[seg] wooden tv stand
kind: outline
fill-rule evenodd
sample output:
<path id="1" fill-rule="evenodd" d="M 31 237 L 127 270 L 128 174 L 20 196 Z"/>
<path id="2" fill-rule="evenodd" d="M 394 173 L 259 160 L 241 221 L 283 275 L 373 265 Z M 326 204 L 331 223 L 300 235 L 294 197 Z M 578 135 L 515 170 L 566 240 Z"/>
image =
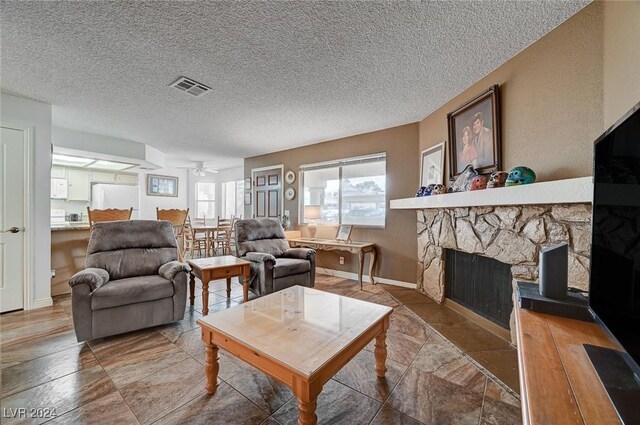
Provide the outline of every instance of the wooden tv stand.
<path id="1" fill-rule="evenodd" d="M 514 302 L 516 309 L 516 317 L 519 369 L 523 423 L 535 425 L 566 424 L 620 424 L 617 414 L 582 345 L 584 343 L 621 350 L 620 346 L 608 337 L 604 330 L 597 324 L 534 312 L 518 307 L 516 295 Z"/>

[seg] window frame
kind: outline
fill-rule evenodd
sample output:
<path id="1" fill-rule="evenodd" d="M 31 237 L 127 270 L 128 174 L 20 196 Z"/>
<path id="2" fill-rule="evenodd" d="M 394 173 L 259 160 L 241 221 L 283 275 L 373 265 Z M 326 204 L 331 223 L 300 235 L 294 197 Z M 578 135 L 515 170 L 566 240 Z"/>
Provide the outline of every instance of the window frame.
<path id="1" fill-rule="evenodd" d="M 316 170 L 332 168 L 338 167 L 338 223 L 317 224 L 324 226 L 331 226 L 338 227 L 344 224 L 352 225 L 354 228 L 385 229 L 387 217 L 387 189 L 386 185 L 387 171 L 387 156 L 386 152 L 380 152 L 378 153 L 341 159 L 308 164 L 302 164 L 299 168 L 299 184 L 298 191 L 299 195 L 298 206 L 298 221 L 301 225 L 308 224 L 304 217 L 304 209 L 305 203 L 304 199 L 305 179 L 305 172 Z M 343 166 L 366 163 L 372 163 L 374 162 L 384 162 L 384 166 L 385 170 L 384 174 L 385 178 L 384 199 L 384 224 L 359 224 L 343 223 L 343 196 L 342 192 L 343 188 Z"/>
<path id="2" fill-rule="evenodd" d="M 221 183 L 221 193 L 222 197 L 221 202 L 221 217 L 229 220 L 232 216 L 226 217 L 225 214 L 227 207 L 227 199 L 228 193 L 227 186 L 232 186 L 229 184 L 233 183 L 233 188 L 232 192 L 234 197 L 234 203 L 233 203 L 235 212 L 232 215 L 236 217 L 243 216 L 244 214 L 244 200 L 242 196 L 240 199 L 241 205 L 238 204 L 238 188 L 240 184 L 243 188 L 241 191 L 243 194 L 244 190 L 244 177 L 243 179 L 233 180 L 226 181 Z M 238 211 L 238 206 L 241 206 L 240 211 Z"/>
<path id="3" fill-rule="evenodd" d="M 217 196 L 216 191 L 216 183 L 209 181 L 196 181 L 194 191 L 195 189 L 195 215 L 194 219 L 197 219 L 201 217 L 199 214 L 199 203 L 206 203 L 213 204 L 213 210 L 215 213 L 216 209 Z M 213 185 L 214 190 L 213 193 L 213 200 L 203 200 L 198 197 L 199 192 L 198 187 L 199 184 L 204 184 Z M 214 216 L 209 218 L 218 217 L 214 212 Z"/>

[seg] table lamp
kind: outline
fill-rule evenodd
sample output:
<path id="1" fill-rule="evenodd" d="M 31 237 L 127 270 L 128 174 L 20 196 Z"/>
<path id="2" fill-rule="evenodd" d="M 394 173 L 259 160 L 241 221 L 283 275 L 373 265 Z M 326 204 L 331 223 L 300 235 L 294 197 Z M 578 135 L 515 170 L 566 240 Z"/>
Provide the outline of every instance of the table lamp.
<path id="1" fill-rule="evenodd" d="M 308 224 L 309 235 L 311 239 L 315 239 L 317 228 L 317 224 L 312 220 L 321 218 L 321 212 L 320 205 L 305 205 L 304 210 L 304 219 L 312 219 Z"/>

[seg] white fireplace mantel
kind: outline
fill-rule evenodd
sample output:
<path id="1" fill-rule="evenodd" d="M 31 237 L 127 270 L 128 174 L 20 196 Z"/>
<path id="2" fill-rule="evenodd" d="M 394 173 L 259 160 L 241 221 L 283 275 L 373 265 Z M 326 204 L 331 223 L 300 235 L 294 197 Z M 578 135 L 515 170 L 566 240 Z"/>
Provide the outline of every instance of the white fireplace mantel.
<path id="1" fill-rule="evenodd" d="M 554 204 L 591 203 L 593 198 L 593 187 L 592 176 L 552 181 L 508 187 L 421 197 L 390 200 L 390 209 L 419 209 L 450 208 L 480 206 L 531 205 Z"/>

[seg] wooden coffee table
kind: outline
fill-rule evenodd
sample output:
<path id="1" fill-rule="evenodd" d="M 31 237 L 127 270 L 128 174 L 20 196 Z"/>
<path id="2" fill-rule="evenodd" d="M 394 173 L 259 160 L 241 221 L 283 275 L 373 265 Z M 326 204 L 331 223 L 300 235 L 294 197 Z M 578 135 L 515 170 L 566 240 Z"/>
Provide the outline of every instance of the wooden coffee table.
<path id="1" fill-rule="evenodd" d="M 205 373 L 207 378 L 206 390 L 210 395 L 216 392 L 219 367 L 218 351 L 220 347 L 272 377 L 290 387 L 298 400 L 299 414 L 298 425 L 317 424 L 316 401 L 324 385 L 375 337 L 375 374 L 382 379 L 386 371 L 386 333 L 392 308 L 300 286 L 294 286 L 286 289 L 200 319 L 198 323 L 202 329 L 202 337 L 206 351 Z"/>
<path id="2" fill-rule="evenodd" d="M 194 306 L 195 275 L 202 281 L 203 289 L 202 293 L 203 311 L 203 315 L 208 315 L 208 300 L 209 294 L 208 289 L 209 281 L 226 278 L 227 288 L 227 298 L 230 298 L 231 288 L 231 277 L 242 276 L 243 288 L 243 298 L 244 302 L 248 302 L 248 296 L 250 273 L 250 262 L 231 256 L 220 256 L 207 258 L 186 260 L 191 267 L 190 280 L 190 304 Z"/>

